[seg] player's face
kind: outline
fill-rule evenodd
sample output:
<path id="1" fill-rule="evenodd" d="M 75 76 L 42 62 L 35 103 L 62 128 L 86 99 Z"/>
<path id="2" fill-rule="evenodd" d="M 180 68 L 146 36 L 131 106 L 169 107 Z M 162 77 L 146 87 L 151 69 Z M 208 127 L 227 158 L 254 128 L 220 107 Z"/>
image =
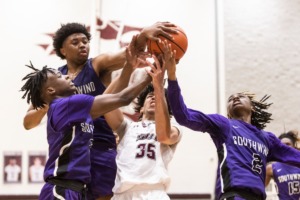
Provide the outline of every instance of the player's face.
<path id="1" fill-rule="evenodd" d="M 155 97 L 153 93 L 154 92 L 152 92 L 148 94 L 145 99 L 144 105 L 142 109 L 144 115 L 146 116 L 150 116 L 154 115 L 155 109 Z"/>
<path id="2" fill-rule="evenodd" d="M 289 146 L 294 147 L 293 143 L 292 142 L 289 138 L 283 138 L 282 137 L 281 142 Z"/>
<path id="3" fill-rule="evenodd" d="M 48 73 L 48 79 L 46 85 L 47 92 L 52 94 L 53 95 L 59 96 L 62 97 L 69 96 L 75 93 L 76 89 L 74 83 L 73 83 L 68 75 L 63 75 L 57 70 L 56 69 L 54 74 L 50 73 Z"/>
<path id="4" fill-rule="evenodd" d="M 61 53 L 66 57 L 66 60 L 74 63 L 77 65 L 81 65 L 85 63 L 88 58 L 90 49 L 89 42 L 88 38 L 82 33 L 74 33 L 66 38 L 61 49 Z"/>
<path id="5" fill-rule="evenodd" d="M 252 105 L 250 100 L 249 97 L 241 93 L 237 93 L 232 95 L 228 98 L 227 107 L 228 116 L 231 118 L 239 118 L 242 116 L 251 114 L 251 111 Z"/>

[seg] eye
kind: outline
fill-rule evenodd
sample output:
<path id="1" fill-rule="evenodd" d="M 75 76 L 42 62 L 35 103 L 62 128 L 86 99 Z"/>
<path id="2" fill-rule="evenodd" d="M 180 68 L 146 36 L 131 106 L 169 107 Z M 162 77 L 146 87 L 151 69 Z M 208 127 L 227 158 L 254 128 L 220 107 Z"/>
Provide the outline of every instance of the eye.
<path id="1" fill-rule="evenodd" d="M 88 39 L 83 39 L 83 41 L 81 41 L 85 44 L 89 43 Z"/>
<path id="2" fill-rule="evenodd" d="M 58 78 L 61 78 L 62 77 L 62 73 L 58 71 L 56 74 Z"/>

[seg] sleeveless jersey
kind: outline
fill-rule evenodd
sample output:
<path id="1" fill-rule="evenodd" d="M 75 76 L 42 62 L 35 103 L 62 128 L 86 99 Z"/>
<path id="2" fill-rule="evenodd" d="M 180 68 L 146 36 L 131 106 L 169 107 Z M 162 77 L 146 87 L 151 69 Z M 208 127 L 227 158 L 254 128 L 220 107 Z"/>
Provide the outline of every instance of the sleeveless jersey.
<path id="1" fill-rule="evenodd" d="M 92 59 L 88 59 L 86 63 L 83 68 L 73 81 L 77 89 L 77 94 L 86 94 L 94 96 L 102 94 L 106 88 L 100 80 L 100 79 L 97 75 L 92 65 Z M 94 120 L 94 124 L 95 128 L 94 130 L 93 139 L 95 143 L 100 142 L 104 142 L 102 143 L 108 144 L 113 147 L 117 146 L 116 145 L 115 137 L 111 129 L 105 120 L 103 116 L 102 116 Z M 67 65 L 65 65 L 57 69 L 63 74 L 67 74 L 68 70 Z"/>
<path id="2" fill-rule="evenodd" d="M 170 178 L 167 171 L 167 167 L 172 158 L 177 145 L 177 143 L 173 145 L 165 145 L 157 141 L 154 121 L 132 122 L 127 121 L 125 133 L 118 146 L 117 150 L 118 152 L 116 160 L 117 164 L 117 174 L 113 191 L 115 193 L 123 193 L 135 187 L 137 188 L 141 185 L 148 189 L 146 185 L 163 185 L 165 190 L 168 188 L 170 182 Z"/>
<path id="3" fill-rule="evenodd" d="M 278 162 L 274 162 L 276 163 L 272 163 L 273 177 L 275 182 L 277 186 L 278 194 L 279 199 L 282 200 L 287 200 L 285 199 L 294 200 L 299 200 L 300 198 L 300 168 Z"/>
<path id="4" fill-rule="evenodd" d="M 261 199 L 266 199 L 265 188 L 266 162 L 273 161 L 286 162 L 300 167 L 300 152 L 286 145 L 282 144 L 280 140 L 273 134 L 259 129 L 252 125 L 240 120 L 230 119 L 218 114 L 205 114 L 199 111 L 188 108 L 185 104 L 177 81 L 172 81 L 168 80 L 168 98 L 174 117 L 179 124 L 187 127 L 195 131 L 205 132 L 209 133 L 217 149 L 219 162 L 220 184 L 221 193 L 236 189 L 243 190 L 261 197 Z"/>
<path id="5" fill-rule="evenodd" d="M 45 182 L 49 178 L 53 177 L 80 181 L 86 183 L 90 182 L 90 147 L 93 130 L 93 121 L 89 113 L 94 99 L 94 97 L 87 95 L 73 95 L 66 98 L 59 98 L 54 100 L 50 105 L 47 114 L 48 117 L 47 122 L 47 137 L 49 148 L 49 157 L 46 163 L 44 175 Z"/>

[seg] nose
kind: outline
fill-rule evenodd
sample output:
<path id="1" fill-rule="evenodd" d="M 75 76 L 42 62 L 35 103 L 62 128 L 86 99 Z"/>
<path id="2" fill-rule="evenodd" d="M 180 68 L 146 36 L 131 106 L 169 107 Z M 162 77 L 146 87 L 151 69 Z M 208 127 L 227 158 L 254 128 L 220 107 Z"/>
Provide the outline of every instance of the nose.
<path id="1" fill-rule="evenodd" d="M 237 94 L 232 96 L 234 97 L 232 99 L 234 100 L 232 101 L 239 100 L 239 96 Z"/>
<path id="2" fill-rule="evenodd" d="M 88 44 L 84 42 L 80 42 L 79 45 L 80 48 L 85 48 L 87 45 Z"/>

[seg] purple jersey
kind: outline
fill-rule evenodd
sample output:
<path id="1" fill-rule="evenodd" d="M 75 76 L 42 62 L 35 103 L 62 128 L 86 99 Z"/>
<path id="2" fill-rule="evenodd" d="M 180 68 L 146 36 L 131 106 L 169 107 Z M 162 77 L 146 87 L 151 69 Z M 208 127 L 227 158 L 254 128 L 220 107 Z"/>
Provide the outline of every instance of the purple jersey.
<path id="1" fill-rule="evenodd" d="M 76 77 L 73 81 L 77 89 L 77 93 L 80 94 L 90 94 L 88 95 L 96 96 L 102 94 L 106 88 L 100 80 L 100 79 L 97 75 L 92 65 L 92 59 L 89 59 L 86 63 L 81 71 Z M 103 116 L 94 120 L 94 125 L 95 127 L 93 137 L 94 142 L 103 142 L 107 145 L 108 144 L 112 147 L 116 147 L 116 142 L 115 137 L 111 129 L 106 122 Z M 65 65 L 57 69 L 63 74 L 67 74 L 68 70 L 67 65 Z"/>
<path id="2" fill-rule="evenodd" d="M 103 116 L 93 121 L 94 125 L 93 140 L 93 144 L 91 150 L 91 173 L 92 179 L 90 184 L 88 184 L 88 199 L 93 199 L 92 195 L 95 199 L 101 196 L 112 195 L 112 186 L 113 188 L 117 168 L 115 160 L 116 156 L 116 140 L 114 135 L 111 129 L 108 125 Z M 73 81 L 76 86 L 78 94 L 88 94 L 94 96 L 102 94 L 106 88 L 100 80 L 94 69 L 92 65 L 92 59 L 89 59 L 84 66 L 80 73 L 76 77 Z M 66 64 L 58 69 L 63 74 L 68 74 L 68 69 Z"/>
<path id="3" fill-rule="evenodd" d="M 177 81 L 172 81 L 168 80 L 168 96 L 173 114 L 178 123 L 195 131 L 205 132 L 209 133 L 217 149 L 219 163 L 219 167 L 221 190 L 222 193 L 232 190 L 242 190 L 246 192 L 255 194 L 263 199 L 266 199 L 265 188 L 265 178 L 266 172 L 265 168 L 268 161 L 277 161 L 294 164 L 300 166 L 300 152 L 286 145 L 282 144 L 280 140 L 273 134 L 259 129 L 252 125 L 240 120 L 230 119 L 218 114 L 205 114 L 199 111 L 187 108 L 185 104 Z"/>
<path id="4" fill-rule="evenodd" d="M 278 196 L 280 200 L 287 200 L 285 199 L 294 200 L 299 200 L 300 198 L 300 168 L 282 163 L 278 162 L 274 162 L 276 163 L 272 163 L 273 176 L 274 180 L 276 183 L 278 192 Z"/>
<path id="5" fill-rule="evenodd" d="M 73 95 L 66 98 L 59 98 L 52 101 L 47 114 L 48 117 L 47 122 L 47 138 L 49 146 L 49 157 L 46 164 L 44 174 L 44 179 L 54 177 L 62 179 L 67 179 L 80 181 L 84 183 L 89 183 L 91 178 L 90 173 L 90 142 L 93 132 L 93 122 L 89 113 L 94 99 L 94 97 L 87 95 Z"/>

